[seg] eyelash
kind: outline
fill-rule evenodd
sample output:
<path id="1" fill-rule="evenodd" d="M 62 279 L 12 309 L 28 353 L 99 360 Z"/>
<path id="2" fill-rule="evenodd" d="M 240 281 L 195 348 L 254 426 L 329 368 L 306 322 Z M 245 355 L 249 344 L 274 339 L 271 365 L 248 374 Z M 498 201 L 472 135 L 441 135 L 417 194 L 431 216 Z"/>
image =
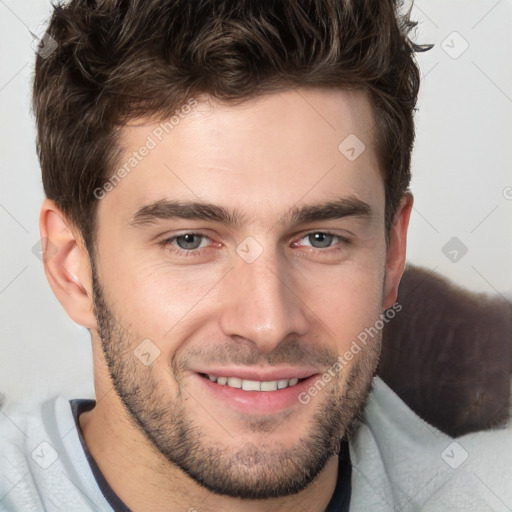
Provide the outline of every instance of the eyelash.
<path id="1" fill-rule="evenodd" d="M 170 251 L 178 256 L 193 257 L 202 255 L 203 250 L 210 248 L 206 247 L 188 250 L 178 248 L 172 244 L 178 238 L 188 235 L 192 235 L 212 240 L 205 234 L 198 232 L 186 232 L 163 240 L 158 244 L 164 249 L 168 249 L 171 247 Z M 349 239 L 327 231 L 312 231 L 301 237 L 300 240 L 314 234 L 321 234 L 334 237 L 334 238 L 338 239 L 339 243 L 324 249 L 311 247 L 312 250 L 317 250 L 324 253 L 332 253 L 343 250 L 353 242 Z"/>

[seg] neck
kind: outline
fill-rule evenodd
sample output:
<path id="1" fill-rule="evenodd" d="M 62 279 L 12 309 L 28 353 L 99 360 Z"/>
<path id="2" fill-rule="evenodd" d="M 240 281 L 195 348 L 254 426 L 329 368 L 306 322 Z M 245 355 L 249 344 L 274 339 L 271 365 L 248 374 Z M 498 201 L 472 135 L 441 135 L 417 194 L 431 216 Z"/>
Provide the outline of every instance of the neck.
<path id="1" fill-rule="evenodd" d="M 133 422 L 114 391 L 110 391 L 98 399 L 95 409 L 81 414 L 79 421 L 86 444 L 104 476 L 118 497 L 133 511 L 152 510 L 156 511 L 183 510 L 210 512 L 221 510 L 243 512 L 253 512 L 296 511 L 299 503 L 303 509 L 313 512 L 324 512 L 334 491 L 338 477 L 338 457 L 333 455 L 316 479 L 306 488 L 297 494 L 268 500 L 243 500 L 215 494 L 199 485 L 178 467 L 168 461 Z"/>

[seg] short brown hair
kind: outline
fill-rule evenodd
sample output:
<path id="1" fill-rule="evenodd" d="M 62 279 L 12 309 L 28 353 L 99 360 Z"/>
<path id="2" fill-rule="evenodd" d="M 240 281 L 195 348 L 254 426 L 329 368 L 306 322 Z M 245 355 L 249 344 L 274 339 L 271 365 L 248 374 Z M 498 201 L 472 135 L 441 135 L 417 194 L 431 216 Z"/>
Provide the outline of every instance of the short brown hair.
<path id="1" fill-rule="evenodd" d="M 57 42 L 57 48 L 48 56 L 38 55 L 35 66 L 33 105 L 37 123 L 37 144 L 45 193 L 79 229 L 90 251 L 94 241 L 95 214 L 98 200 L 93 191 L 102 185 L 114 171 L 120 152 L 118 141 L 119 128 L 129 120 L 157 116 L 165 118 L 191 98 L 206 94 L 219 99 L 234 102 L 274 90 L 304 86 L 340 88 L 353 87 L 367 92 L 373 108 L 376 125 L 376 148 L 386 187 L 386 236 L 402 196 L 410 183 L 410 162 L 414 136 L 413 113 L 417 98 L 420 76 L 413 52 L 428 49 L 431 45 L 418 46 L 408 38 L 408 32 L 418 24 L 409 20 L 410 11 L 400 14 L 401 5 L 389 0 L 205 0 L 201 1 L 179 0 L 72 0 L 55 8 L 46 32 Z"/>

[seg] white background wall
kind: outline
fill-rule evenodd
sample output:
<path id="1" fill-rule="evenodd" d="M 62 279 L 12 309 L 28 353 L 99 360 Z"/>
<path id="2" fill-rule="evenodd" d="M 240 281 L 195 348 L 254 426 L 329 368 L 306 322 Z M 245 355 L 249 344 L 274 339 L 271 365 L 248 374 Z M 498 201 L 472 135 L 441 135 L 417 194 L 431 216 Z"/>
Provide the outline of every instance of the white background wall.
<path id="1" fill-rule="evenodd" d="M 512 0 L 425 0 L 415 2 L 411 17 L 420 21 L 415 41 L 436 43 L 433 49 L 418 56 L 423 78 L 416 119 L 417 137 L 412 167 L 415 204 L 410 226 L 408 261 L 436 270 L 469 289 L 512 297 Z M 29 111 L 31 82 L 34 57 L 29 30 L 39 35 L 50 12 L 48 0 L 0 0 L 0 156 L 0 390 L 6 394 L 8 402 L 59 393 L 67 397 L 93 397 L 91 352 L 88 332 L 69 320 L 47 284 L 41 262 L 31 251 L 39 241 L 38 214 L 43 195 L 39 167 L 34 148 L 34 123 Z M 454 236 L 456 246 L 442 249 Z M 461 258 L 462 243 L 468 250 Z M 455 254 L 458 250 L 458 261 L 451 261 Z"/>

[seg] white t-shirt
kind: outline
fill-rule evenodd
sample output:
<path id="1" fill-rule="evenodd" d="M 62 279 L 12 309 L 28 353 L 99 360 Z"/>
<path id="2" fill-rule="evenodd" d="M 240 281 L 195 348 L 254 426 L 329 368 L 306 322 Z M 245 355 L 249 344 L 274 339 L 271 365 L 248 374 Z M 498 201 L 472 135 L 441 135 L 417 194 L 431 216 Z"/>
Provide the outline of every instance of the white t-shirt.
<path id="1" fill-rule="evenodd" d="M 350 512 L 440 512 L 447 511 L 496 512 L 512 510 L 512 422 L 502 429 L 465 435 L 456 440 L 442 433 L 419 418 L 380 378 L 376 377 L 365 411 L 363 422 L 349 445 L 352 468 L 352 493 L 350 505 Z M 24 404 L 13 405 L 0 412 L 0 512 L 109 511 L 113 510 L 101 492 L 81 445 L 69 401 L 60 396 L 28 409 Z"/>

